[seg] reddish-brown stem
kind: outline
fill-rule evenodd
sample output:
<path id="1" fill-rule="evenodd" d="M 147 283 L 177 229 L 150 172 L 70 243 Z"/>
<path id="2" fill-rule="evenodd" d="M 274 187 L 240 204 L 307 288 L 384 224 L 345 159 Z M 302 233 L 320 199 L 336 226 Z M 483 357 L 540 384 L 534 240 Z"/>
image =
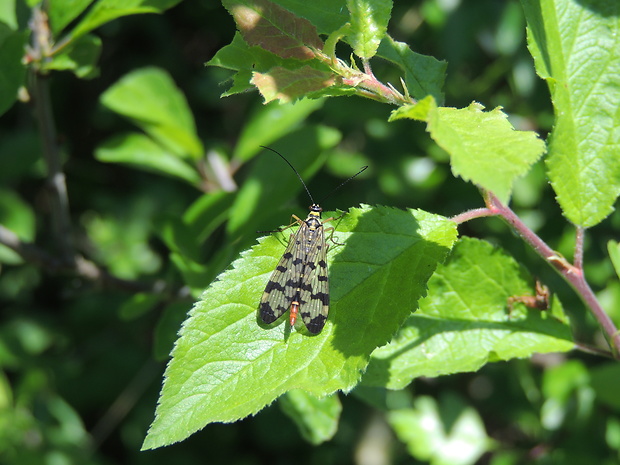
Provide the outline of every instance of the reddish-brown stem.
<path id="1" fill-rule="evenodd" d="M 574 251 L 574 255 L 573 259 L 575 267 L 582 269 L 583 267 L 583 251 L 584 231 L 584 227 L 576 227 L 576 239 Z"/>
<path id="2" fill-rule="evenodd" d="M 564 258 L 550 248 L 545 242 L 523 223 L 511 209 L 501 203 L 497 197 L 489 192 L 485 192 L 485 199 L 488 209 L 508 222 L 521 237 L 534 248 L 537 253 L 556 268 L 566 281 L 570 284 L 593 314 L 607 337 L 615 358 L 620 360 L 620 334 L 613 322 L 601 306 L 585 278 L 582 267 L 582 253 L 583 229 L 577 231 L 576 264 L 572 265 Z"/>
<path id="3" fill-rule="evenodd" d="M 451 218 L 455 223 L 460 224 L 467 221 L 477 218 L 492 216 L 498 215 L 496 213 L 487 208 L 481 208 L 477 209 L 473 209 L 462 213 Z"/>
<path id="4" fill-rule="evenodd" d="M 362 61 L 364 71 L 363 73 L 358 70 L 352 73 L 348 73 L 341 74 L 343 83 L 357 88 L 360 95 L 371 99 L 390 103 L 396 105 L 400 105 L 408 103 L 414 103 L 415 101 L 409 97 L 405 97 L 392 86 L 384 84 L 376 78 L 367 59 Z M 351 72 L 351 68 L 347 68 L 349 72 Z"/>

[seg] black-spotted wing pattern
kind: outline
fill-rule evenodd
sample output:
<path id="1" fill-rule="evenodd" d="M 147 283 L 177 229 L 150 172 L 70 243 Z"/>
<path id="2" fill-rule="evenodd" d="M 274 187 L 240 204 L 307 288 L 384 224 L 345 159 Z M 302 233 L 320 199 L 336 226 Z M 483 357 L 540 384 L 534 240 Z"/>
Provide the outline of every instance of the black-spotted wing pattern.
<path id="1" fill-rule="evenodd" d="M 329 294 L 328 273 L 326 259 L 327 248 L 323 224 L 333 218 L 322 221 L 321 216 L 322 208 L 318 205 L 314 204 L 310 206 L 310 213 L 305 220 L 294 217 L 299 225 L 298 229 L 291 237 L 285 252 L 271 276 L 262 297 L 259 309 L 261 320 L 269 325 L 290 309 L 290 326 L 294 326 L 299 315 L 310 333 L 317 334 L 322 330 L 327 319 L 329 308 Z"/>

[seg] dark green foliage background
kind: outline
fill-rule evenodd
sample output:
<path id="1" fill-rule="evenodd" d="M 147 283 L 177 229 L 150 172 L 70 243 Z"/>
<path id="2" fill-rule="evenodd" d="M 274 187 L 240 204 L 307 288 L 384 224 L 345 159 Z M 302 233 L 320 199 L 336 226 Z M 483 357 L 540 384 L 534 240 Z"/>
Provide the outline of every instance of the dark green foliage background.
<path id="1" fill-rule="evenodd" d="M 3 265 L 0 276 L 0 360 L 5 374 L 0 380 L 5 396 L 0 408 L 12 404 L 21 408 L 0 410 L 0 462 L 10 464 L 44 463 L 57 455 L 72 464 L 308 463 L 351 463 L 379 409 L 369 407 L 372 392 L 340 397 L 344 407 L 336 438 L 320 446 L 308 445 L 276 404 L 253 417 L 231 425 L 214 424 L 180 444 L 154 451 L 138 452 L 153 415 L 166 358 L 193 298 L 136 311 L 133 292 L 99 288 L 86 280 L 49 273 L 32 264 Z M 256 92 L 220 99 L 227 71 L 203 66 L 235 33 L 234 21 L 217 1 L 183 2 L 162 15 L 144 15 L 122 18 L 96 30 L 103 42 L 99 77 L 84 81 L 67 72 L 52 74 L 51 85 L 56 123 L 67 154 L 65 167 L 72 215 L 81 249 L 120 276 L 146 281 L 163 278 L 179 287 L 184 283 L 172 267 L 157 228 L 162 217 L 180 215 L 199 193 L 176 180 L 113 164 L 102 164 L 93 157 L 94 148 L 109 136 L 131 126 L 98 104 L 100 95 L 126 73 L 144 66 L 158 66 L 168 71 L 187 98 L 205 147 L 219 147 L 230 154 L 249 115 L 263 104 Z M 480 372 L 417 380 L 407 389 L 407 395 L 428 395 L 438 399 L 454 394 L 478 411 L 490 436 L 509 463 L 615 463 L 620 449 L 620 435 L 605 439 L 605 425 L 620 423 L 617 411 L 591 400 L 590 371 L 603 362 L 598 358 L 576 353 L 546 358 L 488 364 Z M 551 128 L 553 113 L 545 83 L 534 75 L 532 60 L 525 46 L 525 21 L 518 1 L 477 0 L 460 2 L 453 11 L 443 11 L 436 0 L 395 3 L 388 32 L 414 50 L 449 62 L 445 98 L 447 106 L 464 107 L 474 100 L 490 108 L 502 105 L 517 129 L 535 129 L 544 137 Z M 343 179 L 341 166 L 370 164 L 370 172 L 327 201 L 326 209 L 344 208 L 361 203 L 420 209 L 447 216 L 483 205 L 477 189 L 451 176 L 446 155 L 432 143 L 422 126 L 406 121 L 386 122 L 391 107 L 357 98 L 333 98 L 310 116 L 308 122 L 336 128 L 343 134 L 341 142 L 317 176 L 307 180 L 311 192 L 328 192 Z M 36 125 L 27 106 L 18 104 L 0 118 L 0 214 L 13 191 L 35 208 L 38 244 L 49 247 L 47 215 Z M 459 234 L 483 238 L 505 249 L 558 294 L 572 320 L 577 341 L 595 343 L 596 327 L 568 286 L 498 219 L 479 219 L 460 226 Z M 512 204 L 517 213 L 539 225 L 535 229 L 554 249 L 571 257 L 573 232 L 567 227 L 539 165 L 515 187 Z M 606 240 L 617 237 L 620 215 L 617 211 L 587 235 L 585 269 L 595 290 L 605 288 L 616 276 L 607 259 Z M 571 419 L 556 431 L 544 427 L 542 405 L 550 395 L 541 388 L 555 383 L 563 386 L 561 413 Z M 258 229 L 285 223 L 291 211 L 303 217 L 308 198 L 298 189 L 298 200 L 283 197 L 281 205 L 264 205 L 280 214 L 272 221 L 259 220 Z M 394 463 L 412 463 L 404 445 L 392 438 L 388 441 Z M 216 231 L 201 253 L 212 258 L 221 245 L 222 231 Z M 382 81 L 398 83 L 398 77 L 377 61 L 373 70 Z M 619 308 L 620 288 L 612 285 L 606 298 L 606 308 Z M 239 168 L 234 180 L 242 187 L 252 169 L 252 162 Z M 236 257 L 230 256 L 208 271 L 214 277 Z M 406 173 L 429 167 L 430 175 L 417 178 Z M 243 247 L 255 244 L 255 237 L 241 237 Z M 599 373 L 593 382 L 614 383 Z M 550 372 L 548 366 L 564 367 Z"/>

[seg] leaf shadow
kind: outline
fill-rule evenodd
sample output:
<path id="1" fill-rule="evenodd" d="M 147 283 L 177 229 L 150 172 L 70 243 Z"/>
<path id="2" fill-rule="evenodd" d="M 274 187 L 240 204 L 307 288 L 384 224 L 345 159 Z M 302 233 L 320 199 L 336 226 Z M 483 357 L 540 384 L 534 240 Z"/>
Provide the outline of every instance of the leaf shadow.
<path id="1" fill-rule="evenodd" d="M 419 299 L 426 294 L 426 284 L 439 262 L 443 261 L 450 248 L 426 239 L 428 235 L 428 224 L 424 234 L 414 212 L 384 207 L 375 207 L 356 217 L 356 223 L 350 227 L 351 235 L 333 260 L 330 272 L 330 289 L 333 303 L 330 313 L 333 335 L 331 342 L 334 348 L 348 357 L 369 357 L 374 349 L 389 342 L 400 326 L 418 307 Z"/>
<path id="2" fill-rule="evenodd" d="M 518 333 L 534 333 L 559 339 L 564 339 L 572 343 L 570 328 L 552 316 L 536 310 L 530 310 L 524 319 L 500 321 L 476 321 L 465 319 L 430 318 L 424 315 L 412 315 L 403 325 L 400 332 L 414 331 L 421 335 L 385 358 L 372 358 L 364 375 L 371 380 L 371 385 L 384 386 L 390 384 L 393 363 L 400 357 L 411 351 L 418 350 L 424 351 L 423 344 L 436 336 L 449 333 L 460 333 L 485 330 L 490 331 L 505 331 L 511 334 Z M 488 358 L 492 357 L 493 348 L 488 349 Z M 471 353 L 462 353 L 463 357 L 470 357 Z M 428 356 L 429 361 L 438 354 L 429 355 Z M 446 350 L 451 351 L 450 347 L 446 345 Z M 439 360 L 445 359 L 439 356 Z"/>

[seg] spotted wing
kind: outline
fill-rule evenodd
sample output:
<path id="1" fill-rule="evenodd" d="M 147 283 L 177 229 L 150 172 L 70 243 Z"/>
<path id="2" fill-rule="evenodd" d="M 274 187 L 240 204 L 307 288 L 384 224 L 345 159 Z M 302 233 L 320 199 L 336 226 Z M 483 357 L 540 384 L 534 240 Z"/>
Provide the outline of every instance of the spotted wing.
<path id="1" fill-rule="evenodd" d="M 301 221 L 299 229 L 293 234 L 284 253 L 269 280 L 263 294 L 259 308 L 259 314 L 262 321 L 268 324 L 272 323 L 288 310 L 297 291 L 300 271 L 300 264 L 295 265 L 296 259 L 299 253 L 299 245 L 305 229 L 307 230 L 306 222 Z"/>
<path id="2" fill-rule="evenodd" d="M 326 258 L 327 247 L 325 242 L 324 229 L 322 225 L 313 231 L 308 231 L 305 247 L 301 247 L 303 254 L 301 275 L 299 299 L 300 305 L 300 313 L 303 321 L 309 332 L 317 334 L 322 330 L 328 317 L 329 305 L 329 295 L 328 272 Z"/>

